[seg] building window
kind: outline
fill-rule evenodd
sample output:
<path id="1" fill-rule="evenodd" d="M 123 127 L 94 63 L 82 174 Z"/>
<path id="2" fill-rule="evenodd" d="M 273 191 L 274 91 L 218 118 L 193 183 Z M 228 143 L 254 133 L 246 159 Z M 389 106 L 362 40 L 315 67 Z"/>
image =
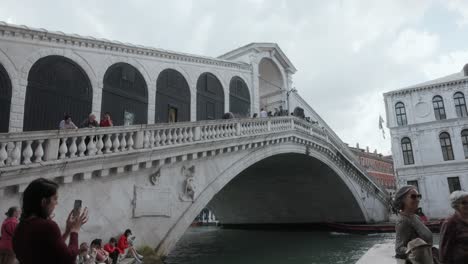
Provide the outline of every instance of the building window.
<path id="1" fill-rule="evenodd" d="M 442 97 L 437 95 L 436 97 L 435 95 L 432 101 L 433 103 L 434 112 L 436 120 L 441 120 L 446 119 L 446 115 L 445 111 L 444 104 Z"/>
<path id="2" fill-rule="evenodd" d="M 395 106 L 396 117 L 397 119 L 397 124 L 398 126 L 402 126 L 407 125 L 407 119 L 405 107 L 403 103 L 402 102 L 398 102 Z"/>
<path id="3" fill-rule="evenodd" d="M 401 140 L 401 142 L 402 150 L 404 163 L 405 165 L 409 165 L 414 164 L 414 159 L 412 147 L 411 142 L 412 141 L 408 138 L 406 137 Z"/>
<path id="4" fill-rule="evenodd" d="M 461 135 L 463 146 L 465 158 L 468 159 L 468 130 L 466 129 L 461 132 Z"/>
<path id="5" fill-rule="evenodd" d="M 439 136 L 441 146 L 442 150 L 443 158 L 445 161 L 450 160 L 454 160 L 454 156 L 451 142 L 450 135 L 446 132 L 442 132 Z"/>
<path id="6" fill-rule="evenodd" d="M 411 181 L 407 181 L 407 185 L 411 185 L 416 187 L 416 188 L 419 193 L 419 189 L 418 182 L 417 180 L 413 180 Z"/>
<path id="7" fill-rule="evenodd" d="M 448 179 L 447 177 L 448 182 L 449 190 L 450 193 L 461 190 L 461 187 L 459 177 L 449 177 Z"/>
<path id="8" fill-rule="evenodd" d="M 458 92 L 454 94 L 454 100 L 456 111 L 458 117 L 464 117 L 468 116 L 467 111 L 465 99 L 464 94 L 460 92 Z"/>

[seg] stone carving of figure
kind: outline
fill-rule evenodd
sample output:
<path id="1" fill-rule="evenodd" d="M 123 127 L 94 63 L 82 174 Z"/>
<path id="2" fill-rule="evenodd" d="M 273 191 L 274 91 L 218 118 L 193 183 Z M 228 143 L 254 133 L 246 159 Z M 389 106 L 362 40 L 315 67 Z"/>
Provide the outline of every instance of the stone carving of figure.
<path id="1" fill-rule="evenodd" d="M 149 179 L 152 185 L 159 185 L 160 181 L 161 171 L 160 173 L 160 168 L 158 168 L 155 172 L 151 173 Z"/>
<path id="2" fill-rule="evenodd" d="M 196 189 L 196 185 L 194 179 L 195 167 L 193 164 L 192 166 L 187 168 L 184 165 L 182 168 L 182 173 L 185 177 L 185 182 L 184 195 L 187 199 L 188 198 L 193 201 L 195 197 Z"/>

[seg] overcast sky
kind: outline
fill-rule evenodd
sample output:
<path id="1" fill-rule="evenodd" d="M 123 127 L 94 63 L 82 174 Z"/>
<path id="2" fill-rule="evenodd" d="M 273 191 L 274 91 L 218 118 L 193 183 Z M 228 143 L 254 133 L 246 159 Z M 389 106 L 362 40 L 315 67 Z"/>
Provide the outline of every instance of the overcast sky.
<path id="1" fill-rule="evenodd" d="M 0 20 L 11 23 L 115 40 L 214 57 L 251 42 L 277 42 L 299 71 L 294 76 L 294 85 L 307 102 L 319 113 L 344 141 L 354 145 L 359 142 L 361 147 L 370 146 L 371 150 L 376 148 L 384 154 L 390 154 L 390 138 L 384 140 L 378 128 L 378 114 L 386 118 L 382 93 L 460 71 L 468 59 L 468 0 L 361 0 L 316 0 L 295 1 L 291 0 L 195 0 L 134 0 L 130 1 L 106 0 L 55 1 L 49 0 L 0 0 Z"/>

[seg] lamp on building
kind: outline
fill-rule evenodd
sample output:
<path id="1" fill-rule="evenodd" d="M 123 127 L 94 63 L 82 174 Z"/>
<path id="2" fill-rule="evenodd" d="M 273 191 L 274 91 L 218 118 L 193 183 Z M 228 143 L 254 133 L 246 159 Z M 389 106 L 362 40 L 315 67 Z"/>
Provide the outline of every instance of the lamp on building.
<path id="1" fill-rule="evenodd" d="M 287 98 L 287 103 L 288 115 L 289 115 L 291 111 L 290 110 L 290 103 L 289 99 L 290 93 L 293 93 L 291 92 L 296 93 L 297 91 L 298 90 L 294 87 L 292 88 L 286 92 Z"/>

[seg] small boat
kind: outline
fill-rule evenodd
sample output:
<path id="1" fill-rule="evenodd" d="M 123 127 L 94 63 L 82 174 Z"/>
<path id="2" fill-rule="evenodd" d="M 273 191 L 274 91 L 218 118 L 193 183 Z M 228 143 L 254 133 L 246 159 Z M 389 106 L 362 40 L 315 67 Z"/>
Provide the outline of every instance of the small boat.
<path id="1" fill-rule="evenodd" d="M 395 223 L 390 223 L 368 224 L 355 224 L 333 223 L 330 222 L 325 224 L 326 227 L 334 231 L 346 233 L 395 233 Z M 440 232 L 441 221 L 429 221 L 424 224 L 433 232 L 436 233 Z"/>

